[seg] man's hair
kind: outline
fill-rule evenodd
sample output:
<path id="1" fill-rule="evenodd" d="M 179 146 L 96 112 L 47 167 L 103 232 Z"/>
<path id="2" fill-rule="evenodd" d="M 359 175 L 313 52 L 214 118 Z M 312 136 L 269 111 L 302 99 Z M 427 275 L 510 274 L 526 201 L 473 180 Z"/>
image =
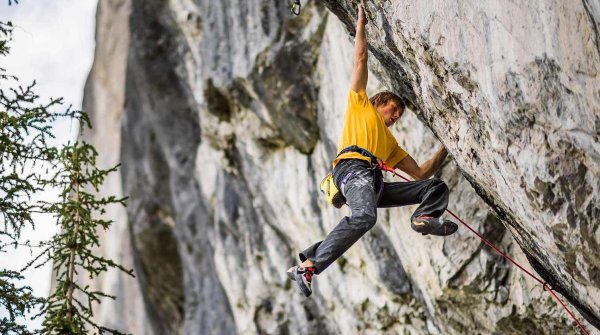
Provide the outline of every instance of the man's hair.
<path id="1" fill-rule="evenodd" d="M 404 110 L 406 105 L 403 100 L 402 98 L 401 98 L 397 95 L 389 91 L 383 91 L 373 95 L 370 99 L 371 103 L 376 107 L 381 105 L 385 105 L 389 100 L 394 100 L 392 101 L 396 102 L 397 106 L 403 110 Z"/>

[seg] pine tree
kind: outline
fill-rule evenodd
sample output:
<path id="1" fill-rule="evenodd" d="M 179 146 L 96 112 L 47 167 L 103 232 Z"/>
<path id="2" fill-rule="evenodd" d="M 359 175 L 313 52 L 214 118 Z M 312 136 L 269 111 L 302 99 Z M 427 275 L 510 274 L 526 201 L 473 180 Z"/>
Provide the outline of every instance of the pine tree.
<path id="1" fill-rule="evenodd" d="M 40 169 L 57 158 L 57 150 L 47 145 L 47 140 L 54 137 L 50 131 L 50 125 L 57 116 L 48 111 L 54 106 L 60 104 L 60 99 L 54 99 L 44 105 L 39 105 L 37 101 L 38 97 L 33 91 L 35 83 L 25 87 L 19 86 L 17 78 L 7 73 L 5 69 L 0 68 L 0 228 L 0 255 L 6 252 L 8 247 L 15 247 L 21 244 L 21 231 L 28 226 L 35 227 L 31 214 L 42 211 L 39 206 L 31 202 L 31 196 L 42 189 L 38 181 L 43 178 L 39 173 L 31 172 L 35 168 Z M 17 283 L 24 278 L 19 271 L 0 269 L 0 304 L 9 315 L 0 317 L 0 334 L 31 334 L 25 327 L 19 324 L 17 320 L 44 303 L 44 299 L 33 296 L 31 288 Z M 8 43 L 12 35 L 12 24 L 0 22 L 0 56 L 6 56 L 9 51 Z M 30 246 L 27 241 L 24 246 Z"/>
<path id="2" fill-rule="evenodd" d="M 105 297 L 114 298 L 101 292 L 95 291 L 77 281 L 77 275 L 86 275 L 92 280 L 109 269 L 117 268 L 133 276 L 132 270 L 128 270 L 108 259 L 95 255 L 92 249 L 99 247 L 98 229 L 108 229 L 113 221 L 95 218 L 105 213 L 106 207 L 112 204 L 125 205 L 125 198 L 108 197 L 100 198 L 95 195 L 108 174 L 116 170 L 118 165 L 105 171 L 96 167 L 97 152 L 92 145 L 80 140 L 68 144 L 60 150 L 48 144 L 48 140 L 52 137 L 52 123 L 59 118 L 71 118 L 77 121 L 80 127 L 80 136 L 85 128 L 92 128 L 85 112 L 67 110 L 64 114 L 50 112 L 62 104 L 62 99 L 52 99 L 46 104 L 39 104 L 39 98 L 34 92 L 35 83 L 25 87 L 19 86 L 18 79 L 0 68 L 0 228 L 0 255 L 10 247 L 23 246 L 36 250 L 36 255 L 19 271 L 0 269 L 0 308 L 8 312 L 7 316 L 0 317 L 0 334 L 25 335 L 37 333 L 50 334 L 86 334 L 90 329 L 97 333 L 121 333 L 93 322 L 93 306 Z M 41 266 L 52 261 L 57 289 L 46 299 L 34 296 L 30 287 L 18 285 L 23 278 L 22 272 L 28 268 Z M 54 213 L 61 230 L 52 239 L 35 246 L 23 241 L 22 230 L 27 226 L 35 228 L 32 213 Z M 43 329 L 33 331 L 20 324 L 19 319 L 40 308 L 41 312 L 36 317 L 44 316 Z M 0 22 L 0 57 L 8 55 L 12 33 L 12 24 Z M 53 203 L 32 200 L 32 196 L 48 187 L 60 189 L 60 199 Z"/>
<path id="3" fill-rule="evenodd" d="M 107 205 L 116 204 L 125 205 L 125 198 L 117 198 L 113 196 L 98 198 L 95 194 L 109 173 L 116 171 L 118 165 L 105 171 L 96 167 L 97 152 L 94 147 L 84 141 L 79 140 L 62 148 L 59 157 L 60 169 L 47 184 L 61 189 L 61 200 L 48 206 L 46 211 L 56 215 L 61 231 L 53 238 L 48 249 L 48 254 L 53 263 L 55 273 L 56 289 L 49 297 L 44 311 L 46 315 L 43 325 L 43 332 L 49 334 L 87 334 L 87 326 L 101 334 L 105 332 L 122 334 L 116 330 L 107 328 L 97 324 L 92 320 L 94 303 L 100 303 L 102 297 L 115 298 L 98 291 L 94 291 L 88 286 L 82 286 L 76 279 L 78 273 L 85 272 L 91 280 L 111 268 L 117 268 L 133 276 L 132 270 L 128 270 L 108 259 L 94 254 L 94 247 L 100 247 L 98 229 L 108 229 L 112 222 L 94 217 L 105 213 Z M 86 113 L 74 113 L 80 124 L 80 133 L 87 127 L 91 127 Z"/>

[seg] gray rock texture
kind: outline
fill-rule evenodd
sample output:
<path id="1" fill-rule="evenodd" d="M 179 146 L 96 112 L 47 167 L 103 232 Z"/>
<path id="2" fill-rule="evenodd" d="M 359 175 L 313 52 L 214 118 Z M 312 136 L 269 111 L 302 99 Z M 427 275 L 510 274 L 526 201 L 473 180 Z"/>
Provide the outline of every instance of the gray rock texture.
<path id="1" fill-rule="evenodd" d="M 383 7 L 369 5 L 371 50 L 381 65 L 381 79 L 413 101 L 419 115 L 448 148 L 464 175 L 505 224 L 540 275 L 574 304 L 596 328 L 600 326 L 598 241 L 600 236 L 598 219 L 600 215 L 598 185 L 600 154 L 599 131 L 600 121 L 598 87 L 599 51 L 597 41 L 598 5 L 585 2 L 533 4 L 526 2 L 450 6 L 443 2 L 433 2 L 426 6 L 418 2 L 389 3 Z M 341 1 L 327 1 L 328 6 L 350 28 L 352 21 L 352 4 Z"/>
<path id="2" fill-rule="evenodd" d="M 298 295 L 284 273 L 294 263 L 298 251 L 324 237 L 347 211 L 330 208 L 319 194 L 318 185 L 330 168 L 340 134 L 353 62 L 353 38 L 357 1 L 305 1 L 300 17 L 290 15 L 287 1 L 108 0 L 99 2 L 96 59 L 86 87 L 85 107 L 93 117 L 95 132 L 85 135 L 97 145 L 106 167 L 122 162 L 120 174 L 113 177 L 101 192 L 129 196 L 127 209 L 109 214 L 117 223 L 104 237 L 104 253 L 135 269 L 135 280 L 112 272 L 96 285 L 119 298 L 104 304 L 96 319 L 125 331 L 142 334 L 579 334 L 578 328 L 541 285 L 510 265 L 463 226 L 449 238 L 422 236 L 410 230 L 409 219 L 414 207 L 380 210 L 378 224 L 315 282 L 315 294 L 309 300 Z M 401 144 L 419 163 L 428 159 L 441 144 L 452 154 L 438 175 L 451 187 L 451 210 L 549 284 L 561 295 L 592 334 L 600 327 L 600 187 L 600 84 L 600 5 L 593 1 L 502 2 L 394 1 L 367 1 L 370 78 L 368 94 L 387 88 L 407 98 L 410 109 L 392 130 Z"/>
<path id="3" fill-rule="evenodd" d="M 83 139 L 94 144 L 99 154 L 97 163 L 100 168 L 107 169 L 119 164 L 121 160 L 120 148 L 122 139 L 121 125 L 124 112 L 126 63 L 129 47 L 129 27 L 130 5 L 126 0 L 112 0 L 110 1 L 101 1 L 96 14 L 96 45 L 94 62 L 85 87 L 83 106 L 90 116 L 93 128 L 84 132 Z M 102 279 L 89 284 L 100 290 L 118 296 L 116 301 L 107 299 L 97 306 L 96 321 L 100 324 L 113 328 L 135 330 L 136 334 L 153 334 L 153 330 L 149 325 L 139 281 L 111 269 Z M 102 239 L 101 247 L 97 252 L 118 261 L 127 268 L 134 268 L 135 254 L 132 247 L 132 241 L 125 208 L 115 206 L 107 211 L 106 218 L 116 222 L 109 231 L 98 231 Z M 109 175 L 99 193 L 103 196 L 115 195 L 119 197 L 123 196 L 122 176 L 119 171 Z M 78 278 L 83 281 L 89 280 L 82 272 Z"/>

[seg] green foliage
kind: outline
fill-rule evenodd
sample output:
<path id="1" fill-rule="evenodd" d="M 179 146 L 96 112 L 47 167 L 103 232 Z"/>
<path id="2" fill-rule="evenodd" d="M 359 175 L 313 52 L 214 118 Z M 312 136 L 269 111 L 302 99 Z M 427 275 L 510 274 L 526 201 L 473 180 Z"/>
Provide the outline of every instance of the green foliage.
<path id="1" fill-rule="evenodd" d="M 54 137 L 50 132 L 50 125 L 58 116 L 48 111 L 51 107 L 60 104 L 60 100 L 52 100 L 43 106 L 37 103 L 38 96 L 33 92 L 35 83 L 25 87 L 19 86 L 16 77 L 6 73 L 5 69 L 0 68 L 0 256 L 9 247 L 19 245 L 23 227 L 33 226 L 32 213 L 41 211 L 40 206 L 31 203 L 31 196 L 43 188 L 39 183 L 43 176 L 30 172 L 35 168 L 41 169 L 57 158 L 58 150 L 47 145 L 47 139 Z M 0 334 L 31 334 L 25 327 L 19 325 L 16 320 L 42 304 L 44 300 L 33 296 L 29 287 L 16 284 L 24 277 L 18 272 L 0 269 L 0 304 L 9 314 L 0 318 Z M 12 32 L 12 24 L 0 22 L 0 56 L 5 56 L 9 50 L 8 45 Z"/>
<path id="2" fill-rule="evenodd" d="M 61 114 L 50 112 L 63 104 L 61 99 L 51 99 L 47 104 L 40 104 L 38 96 L 34 92 L 35 82 L 25 87 L 19 85 L 18 79 L 0 68 L 0 257 L 9 247 L 24 246 L 36 250 L 35 255 L 20 272 L 0 268 L 0 308 L 9 315 L 0 317 L 0 334 L 25 335 L 36 333 L 51 334 L 86 334 L 89 328 L 100 334 L 105 333 L 122 334 L 118 331 L 104 327 L 93 322 L 93 307 L 105 297 L 115 298 L 82 285 L 78 278 L 87 277 L 92 280 L 109 269 L 116 268 L 133 276 L 132 270 L 128 270 L 106 258 L 97 256 L 94 249 L 100 247 L 99 229 L 108 230 L 113 221 L 95 218 L 106 213 L 106 207 L 112 204 L 125 205 L 125 198 L 108 197 L 100 198 L 96 195 L 107 175 L 116 170 L 118 165 L 105 171 L 96 167 L 97 153 L 93 146 L 83 141 L 77 141 L 58 149 L 48 143 L 52 136 L 52 123 L 59 118 L 68 118 L 78 121 L 81 133 L 86 128 L 92 128 L 87 115 L 82 112 L 69 110 Z M 31 288 L 18 283 L 25 277 L 20 273 L 28 268 L 41 266 L 52 261 L 55 275 L 56 288 L 47 300 L 33 296 Z M 34 227 L 33 213 L 52 213 L 60 226 L 60 231 L 50 240 L 33 247 L 28 241 L 22 242 L 22 232 L 25 227 Z M 31 331 L 19 323 L 20 319 L 32 311 L 42 309 L 36 317 L 44 316 L 43 329 Z M 11 24 L 0 22 L 0 57 L 8 54 L 13 29 Z M 54 203 L 31 200 L 33 196 L 46 188 L 60 189 L 60 199 Z"/>
<path id="3" fill-rule="evenodd" d="M 35 306 L 43 303 L 44 299 L 34 297 L 31 292 L 31 288 L 26 286 L 19 287 L 10 281 L 15 281 L 22 280 L 23 276 L 19 272 L 4 270 L 0 270 L 0 305 L 5 306 L 9 315 L 0 319 L 0 334 L 30 334 L 24 325 L 20 325 L 16 322 L 16 318 L 32 310 Z"/>
<path id="4" fill-rule="evenodd" d="M 12 35 L 12 24 L 10 21 L 5 23 L 4 22 L 0 22 L 0 56 L 5 56 L 9 51 L 8 42 L 9 42 Z M 0 69 L 0 79 L 2 74 L 5 70 L 1 68 Z"/>
<path id="5" fill-rule="evenodd" d="M 87 334 L 86 325 L 90 326 L 101 334 L 105 332 L 120 334 L 120 332 L 97 325 L 92 320 L 94 303 L 100 303 L 100 298 L 105 297 L 115 298 L 100 292 L 91 290 L 89 286 L 80 286 L 77 281 L 77 275 L 81 272 L 85 272 L 91 280 L 111 268 L 117 268 L 131 275 L 132 271 L 128 270 L 108 259 L 95 255 L 94 248 L 99 247 L 98 227 L 107 230 L 113 222 L 95 218 L 94 214 L 104 214 L 106 206 L 113 204 L 125 205 L 125 198 L 108 197 L 99 198 L 88 190 L 97 192 L 107 175 L 117 169 L 117 166 L 107 170 L 103 170 L 96 167 L 97 152 L 90 144 L 78 140 L 74 144 L 65 146 L 61 151 L 59 157 L 61 167 L 54 178 L 47 184 L 61 189 L 61 200 L 47 206 L 46 212 L 55 213 L 62 231 L 54 237 L 47 250 L 49 258 L 53 263 L 57 288 L 48 299 L 45 309 L 44 333 L 53 334 Z M 85 114 L 76 115 L 80 122 L 81 130 L 89 122 Z"/>
<path id="6" fill-rule="evenodd" d="M 10 239 L 18 239 L 22 226 L 32 222 L 30 214 L 35 209 L 27 203 L 32 194 L 40 189 L 35 183 L 35 175 L 24 175 L 26 166 L 32 168 L 38 164 L 50 161 L 56 156 L 57 151 L 46 144 L 47 139 L 54 137 L 50 132 L 50 124 L 57 116 L 47 111 L 53 106 L 60 104 L 60 100 L 51 100 L 47 105 L 36 105 L 37 96 L 33 92 L 34 83 L 26 87 L 18 86 L 16 77 L 6 74 L 5 69 L 0 69 L 0 193 L 2 197 L 0 201 L 0 217 L 4 225 L 3 234 L 7 234 Z M 11 38 L 12 26 L 0 23 L 0 55 L 4 56 L 9 51 L 6 42 Z"/>

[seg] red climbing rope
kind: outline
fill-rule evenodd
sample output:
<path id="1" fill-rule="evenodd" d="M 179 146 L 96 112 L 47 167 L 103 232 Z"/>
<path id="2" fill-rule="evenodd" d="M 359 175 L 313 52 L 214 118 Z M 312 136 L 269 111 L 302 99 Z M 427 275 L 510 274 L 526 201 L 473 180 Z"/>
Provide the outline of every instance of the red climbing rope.
<path id="1" fill-rule="evenodd" d="M 496 252 L 516 266 L 542 285 L 545 291 L 548 291 L 558 302 L 567 312 L 576 323 L 581 330 L 584 334 L 589 335 L 587 331 L 571 311 L 563 302 L 554 292 L 552 288 L 544 281 L 526 269 L 518 263 L 505 253 L 503 252 L 480 234 L 472 228 L 457 216 L 454 213 L 447 209 L 446 211 L 453 217 L 461 223 L 472 232 L 477 236 L 486 244 L 496 251 Z M 396 172 L 395 169 L 391 168 L 384 164 L 380 164 L 378 167 L 382 170 L 387 172 L 391 172 L 395 176 L 399 177 L 406 181 L 410 180 L 401 175 Z"/>
<path id="2" fill-rule="evenodd" d="M 489 241 L 473 229 L 462 220 L 449 210 L 446 210 L 447 212 L 461 223 L 476 235 L 486 244 L 492 248 L 503 257 L 508 260 L 531 277 L 543 285 L 544 290 L 548 291 L 560 304 L 577 324 L 584 334 L 589 335 L 589 334 L 579 321 L 570 310 L 563 302 L 554 292 L 550 286 L 539 278 L 526 269 L 514 260 L 509 256 L 500 250 Z"/>
<path id="3" fill-rule="evenodd" d="M 498 253 L 508 260 L 538 282 L 544 286 L 545 282 L 522 266 L 505 253 L 500 250 L 494 245 L 480 234 L 464 222 L 458 217 L 454 213 L 447 209 L 446 211 L 476 235 L 486 244 L 492 248 Z"/>

